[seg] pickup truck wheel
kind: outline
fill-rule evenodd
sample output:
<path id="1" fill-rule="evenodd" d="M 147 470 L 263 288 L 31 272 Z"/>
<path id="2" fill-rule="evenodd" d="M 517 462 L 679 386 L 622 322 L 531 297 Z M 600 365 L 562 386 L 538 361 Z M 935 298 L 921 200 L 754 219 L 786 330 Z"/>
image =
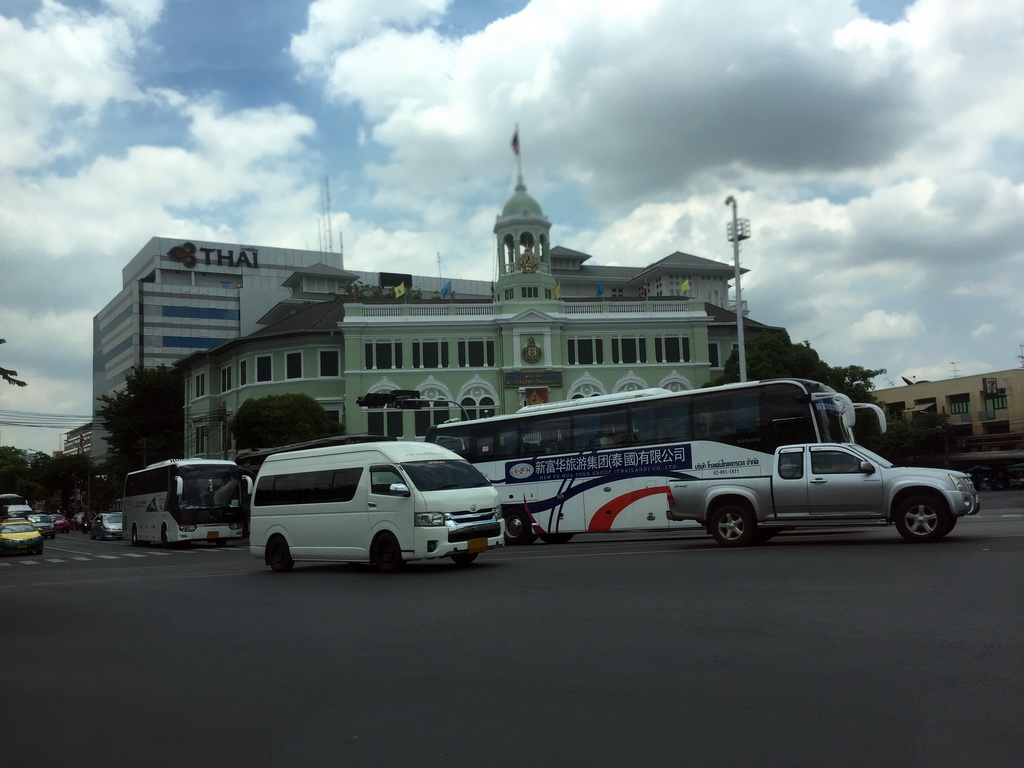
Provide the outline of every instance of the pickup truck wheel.
<path id="1" fill-rule="evenodd" d="M 942 503 L 931 496 L 920 495 L 909 498 L 898 507 L 894 521 L 898 531 L 906 541 L 914 543 L 936 541 L 951 530 L 949 520 L 952 516 Z"/>
<path id="2" fill-rule="evenodd" d="M 719 545 L 727 547 L 738 547 L 748 545 L 754 540 L 757 530 L 757 525 L 753 515 L 749 509 L 739 504 L 727 504 L 718 508 L 712 513 L 708 527 L 711 534 Z"/>
<path id="3" fill-rule="evenodd" d="M 514 509 L 504 512 L 505 528 L 505 543 L 511 545 L 523 545 L 532 544 L 538 536 L 532 532 L 532 522 L 527 514 L 522 509 Z"/>

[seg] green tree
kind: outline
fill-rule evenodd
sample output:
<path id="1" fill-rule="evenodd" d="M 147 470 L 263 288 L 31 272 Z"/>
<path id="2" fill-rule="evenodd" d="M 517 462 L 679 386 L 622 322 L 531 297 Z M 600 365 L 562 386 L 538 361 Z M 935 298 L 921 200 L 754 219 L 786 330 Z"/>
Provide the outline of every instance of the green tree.
<path id="1" fill-rule="evenodd" d="M 179 373 L 161 366 L 156 368 L 134 368 L 126 379 L 124 388 L 113 395 L 102 395 L 97 400 L 102 404 L 97 410 L 98 420 L 106 431 L 109 451 L 107 470 L 122 478 L 124 474 L 152 463 L 184 455 L 183 383 Z"/>
<path id="2" fill-rule="evenodd" d="M 32 461 L 31 474 L 33 480 L 40 489 L 43 497 L 60 509 L 68 509 L 77 489 L 85 491 L 89 485 L 90 460 L 88 456 L 83 454 L 70 455 L 66 454 L 52 457 L 44 456 Z"/>
<path id="3" fill-rule="evenodd" d="M 331 420 L 322 406 L 306 394 L 284 394 L 251 399 L 241 405 L 230 422 L 230 428 L 237 450 L 268 448 L 340 434 L 343 430 L 338 423 Z"/>
<path id="4" fill-rule="evenodd" d="M 17 493 L 29 498 L 28 487 L 30 480 L 30 465 L 15 448 L 3 445 L 0 449 L 0 493 Z"/>
<path id="5" fill-rule="evenodd" d="M 17 371 L 1 367 L 0 368 L 0 377 L 1 377 L 10 384 L 16 386 L 23 387 L 28 386 L 26 382 L 16 378 L 17 374 Z M 0 339 L 0 344 L 6 343 L 6 339 Z"/>

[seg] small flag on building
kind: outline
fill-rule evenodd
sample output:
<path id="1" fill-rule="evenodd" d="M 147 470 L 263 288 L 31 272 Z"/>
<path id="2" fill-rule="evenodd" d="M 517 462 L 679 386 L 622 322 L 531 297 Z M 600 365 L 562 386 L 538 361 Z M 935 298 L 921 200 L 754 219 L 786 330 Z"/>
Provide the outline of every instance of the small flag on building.
<path id="1" fill-rule="evenodd" d="M 603 282 L 599 282 L 597 287 L 596 296 L 599 297 L 603 297 L 604 290 L 603 287 Z"/>
<path id="2" fill-rule="evenodd" d="M 687 278 L 680 286 L 680 293 L 685 293 L 689 291 L 691 287 L 689 280 Z"/>
<path id="3" fill-rule="evenodd" d="M 404 282 L 394 288 L 394 293 L 396 298 L 399 298 L 405 295 L 406 291 L 405 287 Z"/>
<path id="4" fill-rule="evenodd" d="M 561 287 L 560 282 L 556 284 L 554 292 L 554 298 L 558 301 L 561 297 Z"/>
<path id="5" fill-rule="evenodd" d="M 450 279 L 443 287 L 441 293 L 441 298 L 444 299 L 451 297 L 452 293 L 452 287 Z"/>

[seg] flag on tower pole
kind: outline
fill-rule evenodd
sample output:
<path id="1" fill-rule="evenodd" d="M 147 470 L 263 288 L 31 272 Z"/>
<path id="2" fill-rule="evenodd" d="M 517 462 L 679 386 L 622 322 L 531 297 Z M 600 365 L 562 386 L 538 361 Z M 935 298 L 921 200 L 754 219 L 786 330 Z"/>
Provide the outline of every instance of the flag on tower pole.
<path id="1" fill-rule="evenodd" d="M 511 148 L 515 155 L 519 156 L 520 152 L 519 142 L 518 125 L 517 125 L 514 132 L 513 136 L 511 140 Z"/>
<path id="2" fill-rule="evenodd" d="M 450 297 L 452 293 L 452 287 L 450 279 L 443 287 L 441 293 L 441 298 L 446 299 Z"/>

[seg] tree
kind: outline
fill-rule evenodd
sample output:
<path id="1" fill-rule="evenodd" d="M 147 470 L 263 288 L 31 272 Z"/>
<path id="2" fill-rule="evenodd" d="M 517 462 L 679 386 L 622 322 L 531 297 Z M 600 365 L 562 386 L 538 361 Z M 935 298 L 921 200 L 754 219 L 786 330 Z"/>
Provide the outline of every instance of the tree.
<path id="1" fill-rule="evenodd" d="M 268 448 L 340 434 L 343 430 L 338 423 L 331 420 L 322 406 L 306 394 L 284 394 L 251 399 L 241 405 L 230 422 L 230 428 L 237 450 Z"/>
<path id="2" fill-rule="evenodd" d="M 102 404 L 97 410 L 98 419 L 107 433 L 109 471 L 121 477 L 128 472 L 156 462 L 184 455 L 183 383 L 179 373 L 162 366 L 156 368 L 134 368 L 126 379 L 124 389 L 112 395 L 104 395 L 97 398 Z"/>
<path id="3" fill-rule="evenodd" d="M 15 378 L 17 375 L 17 371 L 0 367 L 0 376 L 11 385 L 23 387 L 27 386 L 27 382 Z M 0 344 L 6 343 L 6 339 L 0 339 Z"/>
<path id="4" fill-rule="evenodd" d="M 28 498 L 25 485 L 29 481 L 30 465 L 14 447 L 4 446 L 0 448 L 0 493 L 18 493 Z"/>

